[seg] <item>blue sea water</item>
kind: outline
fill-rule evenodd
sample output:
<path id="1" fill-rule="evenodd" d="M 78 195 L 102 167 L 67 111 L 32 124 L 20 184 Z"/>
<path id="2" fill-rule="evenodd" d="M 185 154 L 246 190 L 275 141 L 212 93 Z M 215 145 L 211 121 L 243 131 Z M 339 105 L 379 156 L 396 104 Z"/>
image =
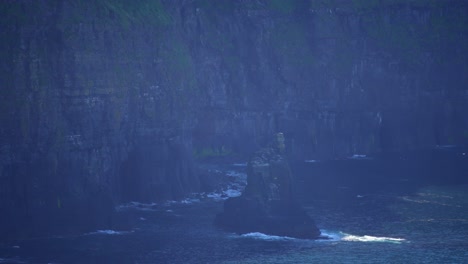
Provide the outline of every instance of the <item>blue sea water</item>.
<path id="1" fill-rule="evenodd" d="M 244 166 L 235 166 L 226 169 L 226 175 L 233 178 L 230 188 L 215 193 L 195 195 L 184 200 L 155 204 L 129 203 L 118 207 L 119 213 L 125 214 L 131 219 L 132 229 L 127 231 L 109 230 L 99 230 L 77 236 L 49 237 L 24 240 L 0 245 L 0 263 L 468 263 L 468 209 L 467 160 L 462 151 L 454 150 L 449 153 L 439 149 L 435 152 L 405 156 L 368 158 L 361 155 L 342 160 L 305 162 L 292 165 L 298 181 L 297 190 L 299 199 L 325 235 L 330 236 L 328 240 L 305 240 L 254 233 L 239 235 L 225 232 L 216 228 L 212 225 L 215 214 L 221 211 L 223 201 L 226 197 L 239 195 L 245 181 Z"/>

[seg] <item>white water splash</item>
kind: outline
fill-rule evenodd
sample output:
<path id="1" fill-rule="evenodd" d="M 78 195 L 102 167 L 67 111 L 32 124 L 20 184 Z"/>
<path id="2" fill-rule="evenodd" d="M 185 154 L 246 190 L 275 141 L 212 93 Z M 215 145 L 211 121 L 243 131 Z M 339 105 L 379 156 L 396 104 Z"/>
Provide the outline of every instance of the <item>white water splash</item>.
<path id="1" fill-rule="evenodd" d="M 219 191 L 217 192 L 213 192 L 206 195 L 206 197 L 214 200 L 217 201 L 225 200 L 232 197 L 237 197 L 241 195 L 242 193 L 242 191 L 238 189 L 227 189 L 225 190 Z"/>
<path id="2" fill-rule="evenodd" d="M 324 230 L 321 230 L 321 235 L 325 237 L 326 237 L 330 238 L 322 241 L 336 241 L 357 242 L 377 242 L 392 243 L 399 244 L 406 241 L 405 239 L 401 238 L 384 237 L 380 237 L 365 235 L 363 236 L 353 235 L 341 232 L 336 232 Z"/>
<path id="3" fill-rule="evenodd" d="M 282 236 L 268 235 L 263 233 L 257 232 L 251 232 L 253 233 L 249 233 L 241 235 L 241 237 L 247 238 L 251 238 L 256 239 L 268 241 L 281 241 L 290 240 L 294 240 L 295 238 L 288 237 L 286 236 Z"/>
<path id="4" fill-rule="evenodd" d="M 402 238 L 382 237 L 371 236 L 367 235 L 361 236 L 353 235 L 340 232 L 336 232 L 324 230 L 321 230 L 321 238 L 309 241 L 322 243 L 325 242 L 336 242 L 340 241 L 351 242 L 373 242 L 388 243 L 401 244 L 402 242 L 406 242 L 406 240 Z M 269 235 L 263 233 L 257 232 L 253 232 L 239 236 L 242 238 L 250 238 L 259 240 L 270 241 L 306 241 L 310 239 L 299 239 L 285 236 L 281 236 Z"/>
<path id="5" fill-rule="evenodd" d="M 319 240 L 322 241 L 340 241 L 342 237 L 342 234 L 340 233 L 324 230 L 320 230 L 321 234 L 322 237 L 329 238 L 327 239 Z"/>
<path id="6" fill-rule="evenodd" d="M 229 189 L 222 192 L 228 197 L 237 197 L 241 195 L 243 193 L 239 190 L 235 189 Z"/>
<path id="7" fill-rule="evenodd" d="M 368 236 L 370 235 L 359 236 L 347 234 L 343 234 L 345 235 L 341 238 L 342 241 L 359 242 L 379 242 L 394 243 L 399 244 L 407 240 L 400 238 L 382 237 Z"/>

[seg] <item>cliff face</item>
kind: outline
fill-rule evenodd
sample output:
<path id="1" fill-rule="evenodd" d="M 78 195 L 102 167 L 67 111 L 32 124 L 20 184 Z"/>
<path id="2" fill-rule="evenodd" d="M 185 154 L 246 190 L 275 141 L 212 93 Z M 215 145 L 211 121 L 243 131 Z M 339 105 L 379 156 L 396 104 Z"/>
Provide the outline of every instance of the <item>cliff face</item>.
<path id="1" fill-rule="evenodd" d="M 31 226 L 27 234 L 47 230 L 51 224 L 72 221 L 75 215 L 96 214 L 85 226 L 112 225 L 108 216 L 112 203 L 135 200 L 148 201 L 178 198 L 186 193 L 200 190 L 202 180 L 193 165 L 193 158 L 232 153 L 247 154 L 265 143 L 274 132 L 283 131 L 288 140 L 287 151 L 292 157 L 325 158 L 383 151 L 402 150 L 449 144 L 468 144 L 468 61 L 467 40 L 468 6 L 465 1 L 413 1 L 385 0 L 378 6 L 365 1 L 185 1 L 103 1 L 25 1 L 2 1 L 0 24 L 1 87 L 0 104 L 0 213 L 12 216 L 2 220 L 0 229 L 15 235 L 25 223 Z"/>
<path id="2" fill-rule="evenodd" d="M 466 117 L 467 81 L 466 49 L 462 43 L 466 43 L 467 5 L 457 0 L 442 6 L 427 1 L 425 6 L 419 2 L 387 1 L 381 6 L 375 6 L 365 1 L 269 1 L 256 4 L 235 5 L 234 11 L 225 13 L 210 21 L 204 19 L 205 10 L 200 8 L 196 14 L 190 14 L 186 21 L 196 20 L 199 26 L 188 30 L 189 40 L 206 44 L 197 46 L 197 54 L 203 54 L 202 60 L 196 59 L 197 65 L 215 64 L 209 72 L 204 73 L 203 87 L 208 87 L 210 108 L 200 119 L 212 124 L 211 128 L 201 127 L 202 132 L 213 131 L 211 138 L 224 137 L 239 140 L 252 139 L 252 144 L 232 144 L 233 147 L 262 145 L 274 131 L 284 131 L 290 154 L 323 158 L 382 151 L 402 150 L 448 144 L 467 143 L 467 121 Z M 221 44 L 213 43 L 213 40 L 225 40 Z"/>

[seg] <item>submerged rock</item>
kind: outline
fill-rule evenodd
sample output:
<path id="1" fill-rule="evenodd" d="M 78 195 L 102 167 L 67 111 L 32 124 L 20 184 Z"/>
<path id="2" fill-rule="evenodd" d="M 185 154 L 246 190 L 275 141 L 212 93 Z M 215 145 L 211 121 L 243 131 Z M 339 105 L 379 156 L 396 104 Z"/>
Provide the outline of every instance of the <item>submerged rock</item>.
<path id="1" fill-rule="evenodd" d="M 314 239 L 320 237 L 320 232 L 312 219 L 300 206 L 294 198 L 293 191 L 293 181 L 289 165 L 283 154 L 284 146 L 284 138 L 280 132 L 276 137 L 275 144 L 271 147 L 263 149 L 255 153 L 248 164 L 247 172 L 248 176 L 246 189 L 240 197 L 229 198 L 224 204 L 224 211 L 216 216 L 215 224 L 223 229 L 241 234 L 253 232 L 259 232 L 272 235 Z"/>

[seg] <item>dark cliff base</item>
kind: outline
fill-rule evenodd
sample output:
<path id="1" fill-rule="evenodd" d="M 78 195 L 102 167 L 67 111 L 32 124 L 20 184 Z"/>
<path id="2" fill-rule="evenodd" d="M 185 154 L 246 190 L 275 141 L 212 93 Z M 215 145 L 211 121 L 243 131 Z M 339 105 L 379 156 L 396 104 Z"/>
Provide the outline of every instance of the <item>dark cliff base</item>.
<path id="1" fill-rule="evenodd" d="M 105 197 L 98 195 L 89 195 L 85 201 L 77 201 L 72 198 L 63 197 L 59 200 L 55 200 L 55 207 L 38 206 L 36 207 L 31 207 L 22 215 L 24 208 L 13 208 L 8 211 L 4 210 L 5 214 L 0 220 L 0 231 L 1 240 L 8 240 L 25 239 L 65 235 L 81 235 L 85 233 L 97 230 L 116 229 L 123 229 L 128 228 L 120 218 L 114 211 L 113 203 L 109 197 Z"/>
<path id="2" fill-rule="evenodd" d="M 127 202 L 116 202 L 106 190 L 88 190 L 79 198 L 63 191 L 57 197 L 52 193 L 47 194 L 41 201 L 38 193 L 35 197 L 39 200 L 30 201 L 28 197 L 22 197 L 12 206 L 3 201 L 1 209 L 4 217 L 0 217 L 0 242 L 56 236 L 68 236 L 81 235 L 99 230 L 107 230 L 126 231 L 131 230 L 132 224 L 127 214 L 121 213 L 118 209 L 119 205 Z M 196 165 L 193 169 L 199 180 L 197 189 L 192 189 L 201 192 L 209 192 L 220 189 L 228 184 L 226 176 L 221 173 L 203 165 Z M 148 202 L 174 200 L 186 198 L 189 192 L 182 190 L 166 190 L 166 196 L 152 200 L 134 198 L 126 201 Z M 137 191 L 128 186 L 128 191 Z M 229 161 L 223 159 L 225 163 Z"/>

